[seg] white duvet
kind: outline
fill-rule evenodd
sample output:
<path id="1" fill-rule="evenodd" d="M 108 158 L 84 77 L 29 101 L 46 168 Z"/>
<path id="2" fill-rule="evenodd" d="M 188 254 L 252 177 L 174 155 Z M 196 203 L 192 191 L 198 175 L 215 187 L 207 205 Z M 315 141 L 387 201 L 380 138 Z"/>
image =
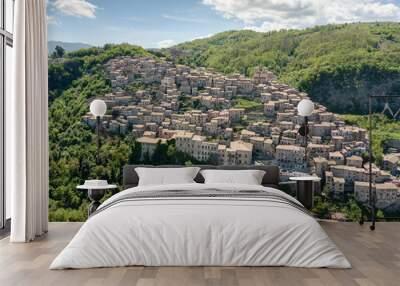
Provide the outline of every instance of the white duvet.
<path id="1" fill-rule="evenodd" d="M 323 230 L 315 219 L 292 206 L 271 201 L 241 198 L 186 198 L 181 200 L 176 198 L 165 198 L 134 201 L 126 201 L 104 208 L 109 203 L 131 192 L 177 190 L 202 190 L 212 188 L 231 190 L 257 189 L 263 190 L 287 197 L 293 201 L 298 201 L 278 190 L 257 186 L 230 184 L 194 184 L 141 187 L 132 188 L 114 195 L 99 207 L 105 209 L 88 219 L 68 245 L 51 264 L 50 269 L 108 267 L 135 265 L 156 266 L 280 266 L 350 268 L 350 264 Z"/>

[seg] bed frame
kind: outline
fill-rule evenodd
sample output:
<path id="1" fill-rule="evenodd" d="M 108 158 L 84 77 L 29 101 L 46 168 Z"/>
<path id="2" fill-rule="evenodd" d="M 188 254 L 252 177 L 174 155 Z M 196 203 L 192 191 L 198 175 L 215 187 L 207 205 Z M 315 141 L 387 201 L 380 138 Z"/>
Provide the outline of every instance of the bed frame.
<path id="1" fill-rule="evenodd" d="M 263 178 L 262 183 L 263 186 L 275 188 L 279 188 L 280 176 L 280 171 L 278 166 L 271 165 L 265 166 L 224 166 L 202 165 L 195 165 L 195 167 L 199 167 L 202 169 L 207 169 L 230 170 L 262 170 L 266 172 Z M 184 167 L 186 166 L 174 165 L 164 165 L 160 166 L 142 165 L 125 165 L 123 169 L 123 188 L 126 189 L 138 186 L 139 178 L 135 170 L 136 167 L 165 168 L 173 168 Z M 200 173 L 193 179 L 198 183 L 204 183 L 204 179 Z"/>

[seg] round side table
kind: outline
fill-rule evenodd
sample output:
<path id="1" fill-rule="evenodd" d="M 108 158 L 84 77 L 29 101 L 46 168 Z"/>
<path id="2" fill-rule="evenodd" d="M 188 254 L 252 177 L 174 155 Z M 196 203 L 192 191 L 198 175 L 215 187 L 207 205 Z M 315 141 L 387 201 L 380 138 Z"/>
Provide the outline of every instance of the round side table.
<path id="1" fill-rule="evenodd" d="M 297 186 L 296 191 L 296 196 L 297 200 L 303 204 L 306 209 L 310 210 L 313 208 L 314 202 L 314 182 L 317 182 L 321 180 L 319 177 L 315 176 L 301 176 L 299 177 L 290 177 L 289 180 L 294 181 L 296 181 Z"/>
<path id="2" fill-rule="evenodd" d="M 78 191 L 79 190 L 87 190 L 87 192 L 88 196 L 91 201 L 91 204 L 89 205 L 88 212 L 88 216 L 89 216 L 96 211 L 99 206 L 101 205 L 100 201 L 104 196 L 106 191 L 110 189 L 116 189 L 118 185 L 110 184 L 108 185 L 101 186 L 85 185 L 81 185 L 77 186 Z"/>

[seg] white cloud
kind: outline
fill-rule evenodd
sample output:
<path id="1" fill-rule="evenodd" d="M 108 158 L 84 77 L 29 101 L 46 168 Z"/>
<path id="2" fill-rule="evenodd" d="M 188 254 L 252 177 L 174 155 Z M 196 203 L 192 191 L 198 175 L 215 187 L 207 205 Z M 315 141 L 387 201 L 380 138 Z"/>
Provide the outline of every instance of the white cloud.
<path id="1" fill-rule="evenodd" d="M 247 28 L 259 31 L 267 31 L 294 28 L 301 28 L 332 23 L 358 22 L 361 21 L 396 21 L 400 20 L 400 4 L 383 2 L 382 0 L 331 0 L 327 1 L 323 0 L 202 0 L 203 4 L 211 6 L 225 17 L 238 19 L 244 22 Z"/>
<path id="2" fill-rule="evenodd" d="M 52 15 L 47 15 L 47 24 L 50 25 L 58 25 L 60 24 L 56 17 Z"/>
<path id="3" fill-rule="evenodd" d="M 202 39 L 209 38 L 215 35 L 215 34 L 212 33 L 204 36 L 197 36 L 193 38 L 192 37 L 189 41 L 199 40 Z"/>
<path id="4" fill-rule="evenodd" d="M 167 14 L 163 14 L 162 17 L 166 19 L 176 21 L 183 22 L 200 23 L 204 23 L 205 21 L 201 19 L 196 18 L 186 17 L 179 16 Z"/>
<path id="5" fill-rule="evenodd" d="M 169 39 L 167 40 L 163 40 L 157 43 L 157 47 L 160 48 L 167 48 L 172 46 L 176 44 L 177 43 L 173 40 Z"/>
<path id="6" fill-rule="evenodd" d="M 90 18 L 94 18 L 96 17 L 95 13 L 98 8 L 98 7 L 91 3 L 85 0 L 55 0 L 52 4 L 52 6 L 63 13 L 71 16 L 82 17 Z"/>

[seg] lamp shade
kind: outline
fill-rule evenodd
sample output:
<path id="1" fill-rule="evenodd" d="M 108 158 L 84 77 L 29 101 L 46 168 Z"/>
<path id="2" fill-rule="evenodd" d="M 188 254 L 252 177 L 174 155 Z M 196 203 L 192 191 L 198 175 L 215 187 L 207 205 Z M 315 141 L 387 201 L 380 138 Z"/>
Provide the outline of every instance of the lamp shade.
<path id="1" fill-rule="evenodd" d="M 314 104 L 311 100 L 307 99 L 304 99 L 300 101 L 297 107 L 298 111 L 298 114 L 301 116 L 309 116 L 313 113 L 314 109 Z"/>
<path id="2" fill-rule="evenodd" d="M 106 103 L 102 100 L 96 99 L 97 100 L 93 100 L 90 105 L 90 111 L 93 115 L 97 117 L 101 117 L 105 115 L 107 108 L 107 107 Z"/>

